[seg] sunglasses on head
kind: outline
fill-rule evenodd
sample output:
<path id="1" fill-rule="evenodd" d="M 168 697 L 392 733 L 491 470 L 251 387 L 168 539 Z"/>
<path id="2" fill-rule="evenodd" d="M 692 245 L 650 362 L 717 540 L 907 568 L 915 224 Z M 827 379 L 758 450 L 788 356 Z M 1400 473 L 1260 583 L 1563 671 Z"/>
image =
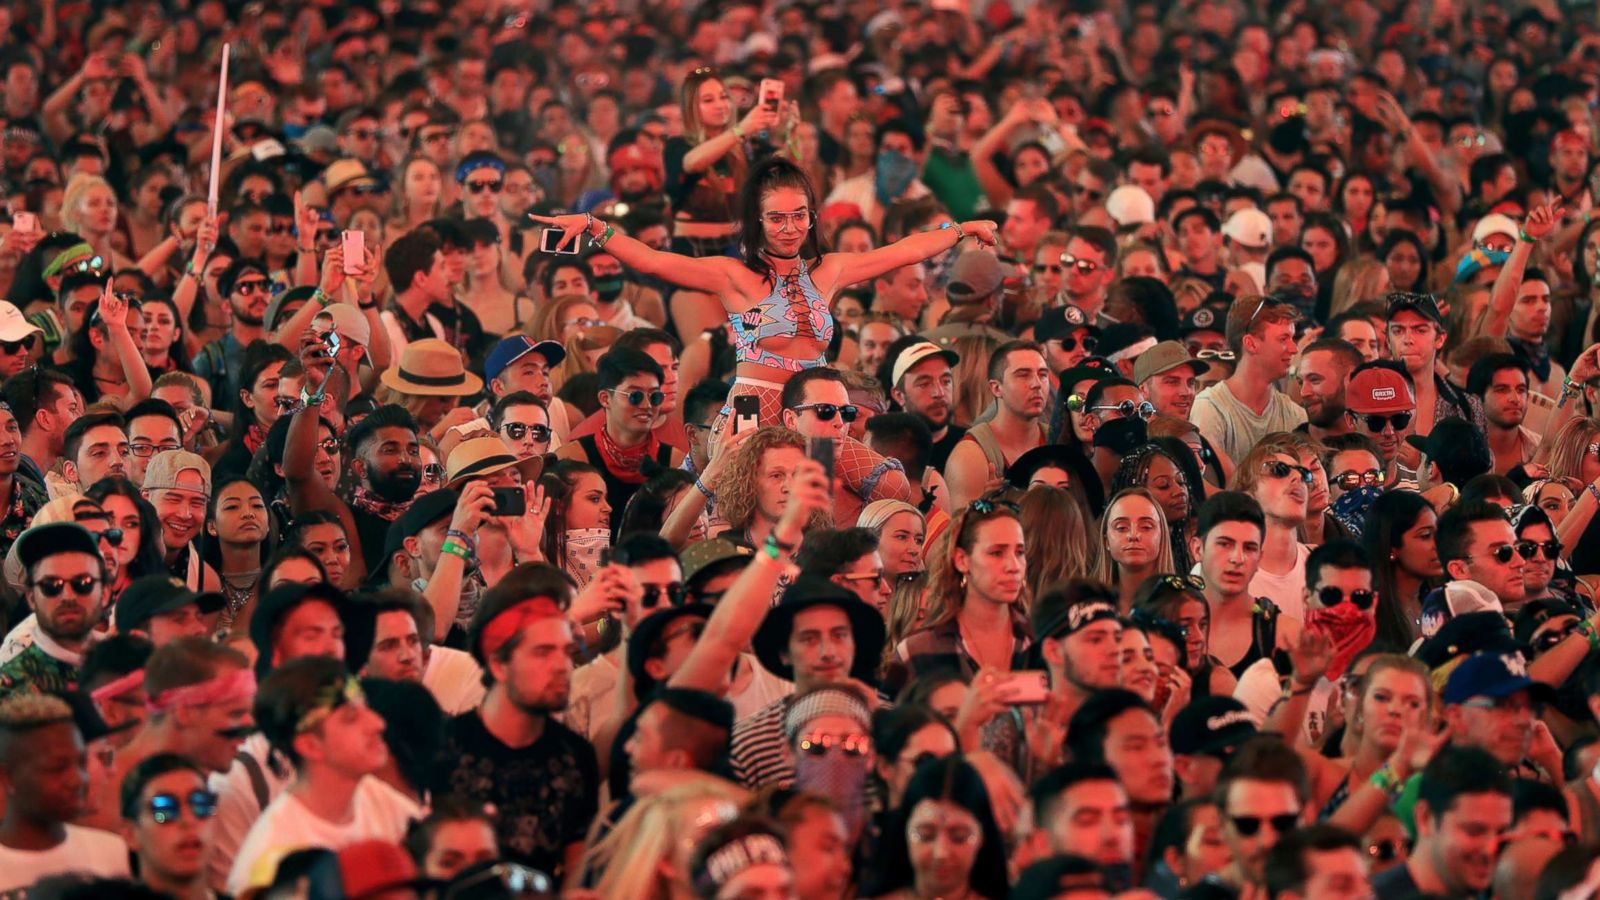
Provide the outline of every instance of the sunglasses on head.
<path id="1" fill-rule="evenodd" d="M 1300 818 L 1299 814 L 1285 814 L 1268 817 L 1229 815 L 1235 831 L 1242 836 L 1248 837 L 1256 835 L 1260 830 L 1263 823 L 1269 823 L 1275 832 L 1280 835 L 1287 834 L 1294 830 Z"/>
<path id="2" fill-rule="evenodd" d="M 177 794 L 165 793 L 157 794 L 151 797 L 147 806 L 153 820 L 159 825 L 171 824 L 179 819 L 185 802 L 196 819 L 203 820 L 209 819 L 215 814 L 217 806 L 217 794 L 205 789 L 196 789 L 188 794 L 186 799 Z"/>
<path id="3" fill-rule="evenodd" d="M 1137 415 L 1141 419 L 1147 422 L 1154 418 L 1156 411 L 1152 403 L 1148 401 L 1137 402 L 1132 400 L 1125 400 L 1113 405 L 1102 405 L 1090 407 L 1088 411 L 1110 411 L 1118 413 L 1125 418 Z"/>
<path id="4" fill-rule="evenodd" d="M 1009 501 L 980 498 L 971 502 L 968 508 L 972 511 L 984 515 L 990 514 L 999 509 L 1005 509 L 1015 514 L 1019 513 L 1020 509 L 1018 505 Z"/>
<path id="5" fill-rule="evenodd" d="M 1203 578 L 1197 575 L 1185 575 L 1170 574 L 1162 577 L 1160 582 L 1162 586 L 1173 590 L 1184 591 L 1193 591 L 1201 594 L 1205 590 L 1206 584 Z"/>
<path id="6" fill-rule="evenodd" d="M 628 404 L 636 407 L 644 405 L 647 399 L 650 407 L 659 407 L 664 400 L 664 393 L 658 390 L 648 392 L 636 389 L 624 393 L 614 389 L 609 391 L 615 396 L 620 396 L 625 399 Z"/>
<path id="7" fill-rule="evenodd" d="M 816 416 L 818 420 L 826 422 L 832 420 L 836 414 L 846 423 L 854 422 L 859 414 L 859 408 L 853 404 L 839 405 L 828 403 L 814 403 L 812 404 L 802 404 L 792 408 L 797 412 L 812 410 Z"/>
<path id="8" fill-rule="evenodd" d="M 1375 601 L 1375 595 L 1371 590 L 1361 589 L 1352 590 L 1347 593 L 1337 586 L 1327 586 L 1318 590 L 1317 595 L 1324 608 L 1334 608 L 1347 599 L 1358 609 L 1363 610 L 1371 609 Z"/>
<path id="9" fill-rule="evenodd" d="M 1224 349 L 1203 348 L 1198 345 L 1190 345 L 1189 349 L 1191 354 L 1197 359 L 1204 360 L 1216 359 L 1221 361 L 1230 362 L 1236 360 L 1236 355 L 1233 351 Z"/>
<path id="10" fill-rule="evenodd" d="M 1340 473 L 1332 480 L 1340 487 L 1347 490 L 1352 490 L 1362 486 L 1373 486 L 1382 485 L 1386 479 L 1386 472 L 1374 469 L 1358 472 L 1353 470 Z"/>
<path id="11" fill-rule="evenodd" d="M 470 193 L 475 194 L 479 194 L 486 191 L 497 194 L 501 192 L 503 187 L 503 180 L 499 179 L 489 181 L 469 181 L 464 184 Z"/>
<path id="12" fill-rule="evenodd" d="M 549 441 L 551 436 L 551 428 L 546 425 L 519 423 L 504 423 L 501 427 L 502 432 L 510 439 L 519 441 L 530 434 L 534 441 L 542 442 Z"/>
<path id="13" fill-rule="evenodd" d="M 1251 315 L 1244 331 L 1248 331 L 1254 321 L 1264 309 L 1275 307 L 1280 307 L 1290 305 L 1285 301 L 1271 296 L 1263 297 Z"/>
<path id="14" fill-rule="evenodd" d="M 798 746 L 801 752 L 814 756 L 821 756 L 835 750 L 852 757 L 866 757 L 871 751 L 870 739 L 866 735 L 855 734 L 841 737 L 830 735 L 809 735 L 801 738 Z"/>
<path id="15" fill-rule="evenodd" d="M 31 350 L 35 342 L 35 335 L 30 334 L 19 340 L 14 341 L 0 340 L 0 351 L 2 351 L 7 355 L 14 355 L 20 352 Z"/>
<path id="16" fill-rule="evenodd" d="M 1361 414 L 1351 413 L 1355 418 L 1365 424 L 1369 431 L 1376 433 L 1382 432 L 1386 425 L 1392 425 L 1396 432 L 1403 431 L 1412 421 L 1413 413 L 1402 412 L 1387 415 L 1377 414 Z"/>
<path id="17" fill-rule="evenodd" d="M 1263 464 L 1262 472 L 1274 478 L 1286 478 L 1292 473 L 1298 473 L 1301 481 L 1308 485 L 1313 484 L 1314 476 L 1312 470 L 1304 466 L 1294 465 L 1278 460 L 1269 460 Z"/>
<path id="18" fill-rule="evenodd" d="M 1080 275 L 1089 275 L 1101 269 L 1101 264 L 1091 260 L 1076 257 L 1063 253 L 1059 258 L 1062 265 L 1069 269 L 1076 268 Z"/>
<path id="19" fill-rule="evenodd" d="M 69 584 L 74 593 L 80 596 L 88 596 L 102 582 L 94 576 L 85 574 L 68 579 L 55 576 L 46 576 L 30 583 L 30 587 L 34 588 L 46 597 L 53 598 L 60 596 Z"/>

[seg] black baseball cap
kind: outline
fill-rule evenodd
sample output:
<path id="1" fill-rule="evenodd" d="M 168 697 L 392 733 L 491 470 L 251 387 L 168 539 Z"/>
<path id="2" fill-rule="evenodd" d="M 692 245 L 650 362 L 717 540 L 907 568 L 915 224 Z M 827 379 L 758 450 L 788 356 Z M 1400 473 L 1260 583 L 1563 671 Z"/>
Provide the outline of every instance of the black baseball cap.
<path id="1" fill-rule="evenodd" d="M 1193 700 L 1179 711 L 1172 721 L 1170 729 L 1170 744 L 1174 754 L 1215 756 L 1225 759 L 1242 743 L 1256 734 L 1258 730 L 1246 707 L 1240 701 L 1228 696 L 1209 696 Z"/>
<path id="2" fill-rule="evenodd" d="M 143 627 L 154 616 L 179 610 L 191 604 L 196 605 L 201 613 L 208 615 L 218 612 L 226 606 L 226 598 L 218 592 L 197 592 L 190 590 L 170 575 L 154 574 L 135 579 L 124 591 L 115 605 L 114 622 L 117 631 L 123 633 Z"/>
<path id="3" fill-rule="evenodd" d="M 384 551 L 381 560 L 367 563 L 373 567 L 372 577 L 380 584 L 387 575 L 388 565 L 394 554 L 401 550 L 405 539 L 419 534 L 423 529 L 452 514 L 460 499 L 459 491 L 447 488 L 440 488 L 418 496 L 401 516 L 391 523 L 386 533 Z"/>
<path id="4" fill-rule="evenodd" d="M 1034 324 L 1034 339 L 1041 343 L 1050 340 L 1058 340 L 1076 331 L 1084 331 L 1098 338 L 1102 331 L 1092 323 L 1082 309 L 1069 305 L 1047 309 Z"/>
<path id="5" fill-rule="evenodd" d="M 24 531 L 15 542 L 17 558 L 25 571 L 30 571 L 39 561 L 54 555 L 71 552 L 83 553 L 100 558 L 100 549 L 98 541 L 84 526 L 71 522 L 55 522 L 32 527 Z"/>

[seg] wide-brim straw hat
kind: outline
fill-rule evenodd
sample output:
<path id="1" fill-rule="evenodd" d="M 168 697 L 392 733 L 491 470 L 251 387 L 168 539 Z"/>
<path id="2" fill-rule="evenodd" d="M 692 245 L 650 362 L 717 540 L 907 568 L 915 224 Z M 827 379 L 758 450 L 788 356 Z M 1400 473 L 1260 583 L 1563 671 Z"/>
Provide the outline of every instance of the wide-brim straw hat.
<path id="1" fill-rule="evenodd" d="M 477 394 L 483 387 L 482 379 L 466 370 L 460 353 L 447 342 L 434 338 L 427 338 L 409 343 L 402 352 L 397 365 L 383 372 L 380 381 L 385 386 L 407 395 L 464 397 Z"/>

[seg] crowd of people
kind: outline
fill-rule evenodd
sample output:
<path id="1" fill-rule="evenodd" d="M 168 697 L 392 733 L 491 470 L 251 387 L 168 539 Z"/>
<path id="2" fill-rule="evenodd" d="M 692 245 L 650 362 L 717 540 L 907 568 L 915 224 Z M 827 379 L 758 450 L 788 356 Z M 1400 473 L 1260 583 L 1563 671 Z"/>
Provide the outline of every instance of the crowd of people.
<path id="1" fill-rule="evenodd" d="M 651 898 L 655 900 L 1136 900 L 1586 900 L 1600 890 L 1600 23 L 1583 3 L 987 0 L 197 3 L 17 1 L 0 16 L 0 898 Z"/>

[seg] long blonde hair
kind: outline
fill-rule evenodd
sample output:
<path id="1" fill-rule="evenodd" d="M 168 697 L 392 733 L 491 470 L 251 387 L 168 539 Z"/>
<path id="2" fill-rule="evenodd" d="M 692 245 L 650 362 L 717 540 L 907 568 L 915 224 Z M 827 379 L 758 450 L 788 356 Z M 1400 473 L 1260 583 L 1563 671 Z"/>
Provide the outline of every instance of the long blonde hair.
<path id="1" fill-rule="evenodd" d="M 1579 417 L 1570 420 L 1551 438 L 1547 439 L 1540 447 L 1540 454 L 1548 471 L 1548 477 L 1554 479 L 1575 478 L 1582 482 L 1582 465 L 1590 444 L 1600 441 L 1600 421 L 1589 417 Z"/>
<path id="2" fill-rule="evenodd" d="M 430 158 L 419 155 L 413 155 L 402 162 L 395 170 L 396 180 L 392 193 L 389 213 L 391 219 L 402 224 L 409 224 L 409 213 L 406 195 L 406 175 L 413 164 L 421 163 L 434 167 L 439 174 L 440 180 L 440 193 L 433 206 L 425 218 L 429 220 L 443 217 L 445 208 L 444 199 L 446 194 L 444 180 L 446 176 L 441 167 Z"/>
<path id="3" fill-rule="evenodd" d="M 704 124 L 698 117 L 698 92 L 704 84 L 715 81 L 726 91 L 726 84 L 719 73 L 709 67 L 692 71 L 684 80 L 680 90 L 680 109 L 683 122 L 683 136 L 691 147 L 704 142 L 707 137 Z M 744 182 L 748 164 L 743 140 L 738 140 L 718 161 L 726 161 L 734 184 L 740 184 Z M 730 101 L 730 120 L 727 127 L 731 128 L 737 123 L 739 111 Z"/>
<path id="4" fill-rule="evenodd" d="M 1099 570 L 1101 553 L 1091 537 L 1090 516 L 1077 496 L 1069 491 L 1045 485 L 1037 485 L 1028 489 L 1021 500 L 1019 516 L 1027 539 L 1025 548 L 1026 560 L 1025 579 L 1031 596 L 1037 597 L 1048 587 L 1072 578 L 1088 578 Z"/>
<path id="5" fill-rule="evenodd" d="M 952 420 L 958 427 L 967 428 L 985 410 L 994 398 L 989 386 L 989 363 L 994 350 L 1000 345 L 999 341 L 984 333 L 958 336 L 951 349 L 959 354 L 960 359 L 954 370 L 954 400 Z"/>
<path id="6" fill-rule="evenodd" d="M 1330 318 L 1346 311 L 1364 300 L 1378 299 L 1384 292 L 1379 288 L 1387 279 L 1387 269 L 1382 262 L 1368 257 L 1360 257 L 1346 262 L 1335 275 L 1328 316 Z"/>
<path id="7" fill-rule="evenodd" d="M 1095 579 L 1113 585 L 1119 585 L 1121 576 L 1119 564 L 1114 560 L 1109 550 L 1108 531 L 1112 518 L 1111 512 L 1116 503 L 1129 496 L 1143 497 L 1155 508 L 1159 534 L 1154 572 L 1171 573 L 1175 570 L 1172 548 L 1171 530 L 1161 506 L 1147 489 L 1140 487 L 1130 487 L 1120 491 L 1108 501 L 1101 519 L 1099 531 L 1100 545 L 1100 559 Z"/>
<path id="8" fill-rule="evenodd" d="M 703 832 L 710 829 L 691 818 L 699 806 L 708 803 L 727 803 L 727 818 L 732 818 L 748 798 L 747 792 L 724 779 L 698 772 L 682 772 L 677 776 L 684 780 L 654 795 L 642 798 L 625 813 L 610 833 L 590 846 L 584 855 L 579 869 L 601 872 L 596 887 L 599 896 L 646 899 L 671 897 L 671 892 L 663 877 L 663 863 L 670 862 L 680 841 L 692 838 L 697 826 Z M 687 883 L 688 872 L 679 873 Z"/>
<path id="9" fill-rule="evenodd" d="M 61 202 L 60 215 L 63 229 L 83 235 L 83 223 L 79 210 L 88 192 L 95 187 L 102 187 L 111 193 L 114 205 L 118 206 L 115 192 L 103 177 L 87 173 L 80 173 L 73 176 L 66 186 Z M 115 220 L 113 220 L 113 230 L 115 230 Z M 108 259 L 107 268 L 111 267 Z"/>

